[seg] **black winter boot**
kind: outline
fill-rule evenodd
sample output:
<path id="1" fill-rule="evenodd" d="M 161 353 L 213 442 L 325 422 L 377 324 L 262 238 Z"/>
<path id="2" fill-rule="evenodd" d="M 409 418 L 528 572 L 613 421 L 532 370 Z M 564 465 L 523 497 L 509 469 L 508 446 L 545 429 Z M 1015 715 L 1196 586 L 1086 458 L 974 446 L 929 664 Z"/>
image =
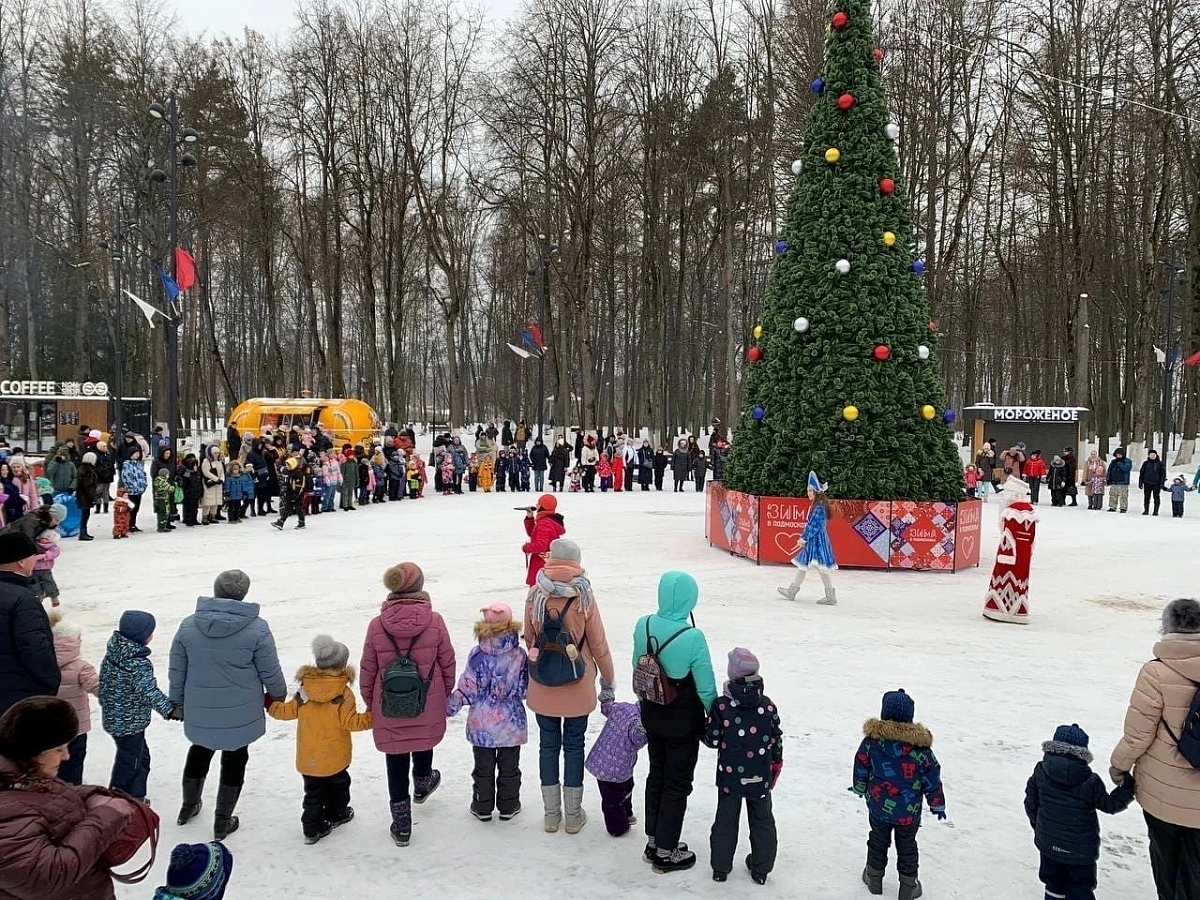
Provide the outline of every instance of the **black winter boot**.
<path id="1" fill-rule="evenodd" d="M 407 847 L 410 841 L 412 830 L 411 803 L 407 800 L 390 803 L 392 822 L 390 829 L 391 836 L 398 847 Z"/>
<path id="2" fill-rule="evenodd" d="M 922 885 L 916 877 L 899 875 L 900 886 L 898 894 L 898 900 L 916 900 L 922 896 Z"/>
<path id="3" fill-rule="evenodd" d="M 862 873 L 862 881 L 868 888 L 870 894 L 875 895 L 883 895 L 883 873 L 866 866 Z"/>
<path id="4" fill-rule="evenodd" d="M 183 826 L 200 812 L 202 807 L 202 796 L 205 780 L 185 777 L 182 781 L 182 803 L 176 825 Z"/>
<path id="5" fill-rule="evenodd" d="M 240 823 L 238 817 L 233 814 L 242 789 L 241 786 L 222 784 L 218 788 L 214 818 L 214 840 L 224 840 L 226 836 L 238 830 Z"/>

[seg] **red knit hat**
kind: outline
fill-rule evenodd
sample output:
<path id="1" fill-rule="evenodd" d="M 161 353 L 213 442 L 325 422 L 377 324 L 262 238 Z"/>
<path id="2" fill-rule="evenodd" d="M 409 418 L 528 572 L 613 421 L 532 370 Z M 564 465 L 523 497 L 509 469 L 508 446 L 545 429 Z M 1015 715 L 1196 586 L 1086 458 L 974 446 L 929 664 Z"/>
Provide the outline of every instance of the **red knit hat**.
<path id="1" fill-rule="evenodd" d="M 537 504 L 537 512 L 548 515 L 557 511 L 557 499 L 555 495 L 551 494 L 544 494 L 539 497 Z"/>

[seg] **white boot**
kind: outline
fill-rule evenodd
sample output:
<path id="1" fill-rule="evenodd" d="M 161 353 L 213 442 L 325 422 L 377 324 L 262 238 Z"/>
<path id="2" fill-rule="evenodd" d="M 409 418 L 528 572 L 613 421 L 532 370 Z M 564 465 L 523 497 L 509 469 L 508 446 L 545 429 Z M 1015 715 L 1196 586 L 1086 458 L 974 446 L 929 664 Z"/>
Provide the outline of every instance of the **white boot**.
<path id="1" fill-rule="evenodd" d="M 818 605 L 836 605 L 837 601 L 835 589 L 832 587 L 826 587 L 824 597 L 816 601 Z"/>
<path id="2" fill-rule="evenodd" d="M 587 822 L 587 817 L 582 808 L 582 801 L 584 789 L 581 785 L 580 787 L 563 787 L 563 803 L 565 814 L 565 829 L 568 834 L 578 834 Z"/>
<path id="3" fill-rule="evenodd" d="M 777 589 L 780 595 L 791 601 L 794 601 L 800 588 L 805 580 L 807 573 L 807 569 L 800 568 L 790 585 L 786 587 L 780 587 Z"/>
<path id="4" fill-rule="evenodd" d="M 548 786 L 541 786 L 544 808 L 544 832 L 553 833 L 557 832 L 562 821 L 562 790 L 561 785 L 556 784 Z"/>

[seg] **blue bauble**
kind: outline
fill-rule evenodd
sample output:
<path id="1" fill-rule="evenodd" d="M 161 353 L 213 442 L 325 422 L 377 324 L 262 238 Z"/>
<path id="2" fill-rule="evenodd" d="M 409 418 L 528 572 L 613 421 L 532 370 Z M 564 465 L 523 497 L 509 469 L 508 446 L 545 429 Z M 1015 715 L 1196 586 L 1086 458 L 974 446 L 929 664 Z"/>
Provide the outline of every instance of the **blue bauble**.
<path id="1" fill-rule="evenodd" d="M 912 263 L 911 267 L 911 271 L 915 274 L 919 275 L 923 274 L 925 268 L 923 263 L 921 260 L 917 260 Z"/>
<path id="2" fill-rule="evenodd" d="M 766 412 L 765 407 L 761 405 L 756 405 L 752 411 L 752 416 L 755 421 L 761 422 L 765 417 Z"/>
<path id="3" fill-rule="evenodd" d="M 812 81 L 811 86 L 813 93 L 819 96 L 822 95 L 825 87 L 825 83 L 821 77 L 817 77 Z"/>
<path id="4" fill-rule="evenodd" d="M 952 425 L 956 419 L 956 415 L 954 411 L 948 408 L 943 415 L 943 421 L 948 425 Z"/>
<path id="5" fill-rule="evenodd" d="M 776 241 L 774 246 L 776 255 L 782 255 L 786 252 L 788 245 L 786 240 L 781 239 Z"/>

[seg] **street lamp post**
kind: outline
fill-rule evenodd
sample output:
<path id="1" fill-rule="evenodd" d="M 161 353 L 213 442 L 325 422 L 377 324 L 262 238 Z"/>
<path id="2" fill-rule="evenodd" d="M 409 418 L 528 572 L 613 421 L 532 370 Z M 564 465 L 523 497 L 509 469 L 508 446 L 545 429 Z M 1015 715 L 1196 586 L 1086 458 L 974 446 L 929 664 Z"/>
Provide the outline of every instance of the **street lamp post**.
<path id="1" fill-rule="evenodd" d="M 125 427 L 124 414 L 124 349 L 122 312 L 123 300 L 123 268 L 125 232 L 129 228 L 135 227 L 135 223 L 121 220 L 119 208 L 114 216 L 114 226 L 110 241 L 100 240 L 99 247 L 109 251 L 114 271 L 114 315 L 115 319 L 114 338 L 114 390 L 116 402 L 116 414 L 115 423 L 119 431 Z"/>
<path id="2" fill-rule="evenodd" d="M 548 305 L 549 283 L 549 270 L 552 254 L 558 251 L 558 243 L 547 243 L 547 236 L 539 233 L 540 277 L 539 283 L 540 291 L 540 327 L 544 344 L 549 345 L 549 312 Z M 545 374 L 547 346 L 542 346 L 539 363 L 538 393 L 539 397 L 538 430 L 537 434 L 539 439 L 543 438 L 543 423 L 546 417 L 546 403 Z"/>
<path id="3" fill-rule="evenodd" d="M 1165 358 L 1163 364 L 1160 419 L 1162 438 L 1162 453 L 1164 460 L 1173 428 L 1170 418 L 1171 397 L 1172 389 L 1171 381 L 1175 354 L 1174 323 L 1174 314 L 1178 278 L 1185 271 L 1178 263 L 1160 260 L 1159 263 L 1167 267 L 1169 271 L 1168 301 L 1166 312 L 1166 329 L 1164 339 Z"/>
<path id="4" fill-rule="evenodd" d="M 178 166 L 195 167 L 198 160 L 190 153 L 179 154 L 180 144 L 192 144 L 199 140 L 199 133 L 191 127 L 179 128 L 176 95 L 172 92 L 166 105 L 156 102 L 151 104 L 148 111 L 151 116 L 166 123 L 168 130 L 168 170 L 154 169 L 150 175 L 151 180 L 160 184 L 167 182 L 169 201 L 169 224 L 168 251 L 171 277 L 178 284 L 176 249 L 178 245 Z M 179 395 L 179 330 L 183 317 L 177 314 L 171 317 L 166 326 L 167 410 L 167 430 L 171 448 L 177 448 L 180 424 Z"/>

